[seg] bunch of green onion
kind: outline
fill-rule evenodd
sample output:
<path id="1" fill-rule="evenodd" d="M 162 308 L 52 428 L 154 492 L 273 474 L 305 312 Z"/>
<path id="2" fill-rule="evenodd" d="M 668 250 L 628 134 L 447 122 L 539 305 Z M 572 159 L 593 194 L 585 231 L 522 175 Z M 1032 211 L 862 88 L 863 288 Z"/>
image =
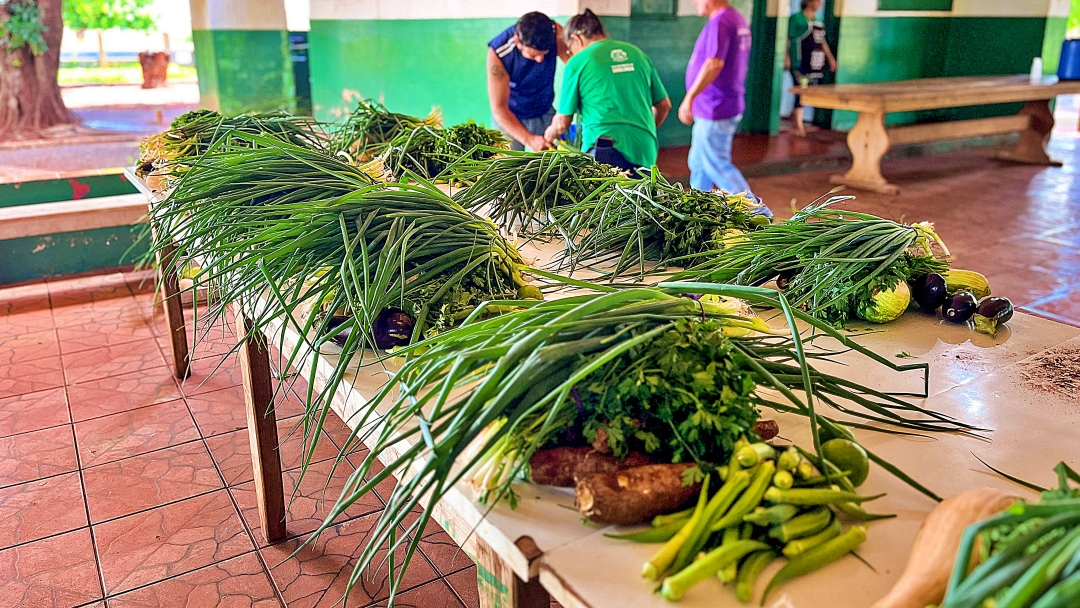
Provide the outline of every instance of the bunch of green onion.
<path id="1" fill-rule="evenodd" d="M 423 126 L 403 131 L 385 143 L 374 147 L 392 175 L 398 179 L 408 172 L 432 180 L 447 181 L 443 174 L 448 166 L 462 158 L 480 161 L 486 160 L 503 149 L 506 142 L 501 132 L 485 128 L 470 121 L 445 129 L 439 127 Z"/>
<path id="2" fill-rule="evenodd" d="M 1061 461 L 1055 468 L 1059 479 L 1058 488 L 1051 490 L 1024 483 L 1042 492 L 1041 498 L 1034 503 L 1018 502 L 1001 514 L 967 528 L 963 536 L 955 567 L 941 608 L 1070 608 L 1080 605 L 1080 489 L 1071 487 L 1069 482 L 1080 483 L 1080 475 Z M 976 556 L 978 565 L 974 569 L 970 568 L 977 541 L 982 548 Z"/>
<path id="3" fill-rule="evenodd" d="M 869 298 L 873 288 L 890 289 L 912 277 L 948 269 L 948 250 L 929 226 L 921 224 L 907 225 L 867 214 L 835 209 L 830 206 L 851 197 L 836 197 L 823 201 L 817 201 L 798 212 L 789 220 L 726 239 L 722 247 L 671 261 L 688 269 L 674 274 L 674 280 L 694 280 L 745 285 L 759 285 L 778 278 L 792 304 L 819 318 L 838 323 L 845 322 L 860 299 Z M 935 246 L 944 252 L 941 258 L 935 252 Z"/>
<path id="4" fill-rule="evenodd" d="M 362 99 L 343 123 L 333 129 L 328 147 L 331 152 L 335 154 L 342 152 L 357 160 L 369 160 L 381 150 L 380 145 L 397 137 L 400 133 L 422 127 L 440 128 L 442 124 L 442 116 L 438 109 L 434 109 L 426 118 L 420 118 L 400 113 L 391 112 L 381 103 L 368 99 Z"/>
<path id="5" fill-rule="evenodd" d="M 742 328 L 755 322 L 685 296 L 707 294 L 743 298 L 752 304 L 782 309 L 790 332 L 798 319 L 837 339 L 842 345 L 892 369 L 928 371 L 925 364 L 897 365 L 863 348 L 830 327 L 789 306 L 783 296 L 773 290 L 695 283 L 594 293 L 523 305 L 525 309 L 482 320 L 479 309 L 459 327 L 398 351 L 406 362 L 387 384 L 347 424 L 355 429 L 348 443 L 363 442 L 369 449 L 367 457 L 351 476 L 320 530 L 328 528 L 339 514 L 392 475 L 400 478 L 353 571 L 353 581 L 381 559 L 382 549 L 406 548 L 411 557 L 434 506 L 458 481 L 480 477 L 489 503 L 512 495 L 511 483 L 522 474 L 532 453 L 576 414 L 573 389 L 618 357 L 670 330 L 678 321 L 714 319 Z M 817 413 L 814 402 L 822 395 L 851 401 L 844 411 L 860 422 L 849 426 L 892 432 L 973 431 L 971 426 L 898 398 L 815 370 L 809 361 L 829 354 L 809 351 L 797 331 L 785 336 L 730 338 L 735 347 L 732 363 L 750 371 L 761 389 L 752 398 L 762 406 L 809 417 L 816 450 L 820 450 L 819 426 L 836 429 L 831 420 Z M 934 494 L 882 459 L 870 454 L 874 461 L 929 496 Z M 391 577 L 392 596 L 401 587 L 402 570 Z M 417 508 L 423 515 L 407 524 Z"/>

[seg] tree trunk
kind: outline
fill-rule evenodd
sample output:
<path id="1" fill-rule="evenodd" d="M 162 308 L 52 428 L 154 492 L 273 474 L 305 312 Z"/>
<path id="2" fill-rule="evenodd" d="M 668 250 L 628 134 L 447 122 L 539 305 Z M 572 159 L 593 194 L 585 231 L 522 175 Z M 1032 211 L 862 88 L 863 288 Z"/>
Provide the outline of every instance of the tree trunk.
<path id="1" fill-rule="evenodd" d="M 60 58 L 60 49 L 63 30 L 61 11 L 61 0 L 36 0 L 42 11 L 42 20 L 47 29 L 43 35 L 47 51 L 36 57 L 24 46 L 13 51 L 0 50 L 0 139 L 31 136 L 43 129 L 59 124 L 72 123 L 73 119 L 63 102 L 57 80 Z"/>
<path id="2" fill-rule="evenodd" d="M 103 34 L 103 30 L 98 30 L 97 35 L 99 51 L 99 67 L 107 67 L 107 60 L 105 47 Z"/>

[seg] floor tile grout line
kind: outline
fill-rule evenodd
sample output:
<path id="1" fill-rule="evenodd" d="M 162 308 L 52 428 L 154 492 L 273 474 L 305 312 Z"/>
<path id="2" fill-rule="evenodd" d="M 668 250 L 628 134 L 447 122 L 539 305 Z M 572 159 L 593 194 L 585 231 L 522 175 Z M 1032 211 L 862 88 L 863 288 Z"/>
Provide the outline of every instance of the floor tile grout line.
<path id="1" fill-rule="evenodd" d="M 133 407 L 109 413 L 97 415 L 90 417 L 72 421 L 72 425 L 97 420 L 104 418 L 141 410 L 152 407 L 167 404 L 176 401 L 183 401 L 183 396 L 176 397 L 153 403 Z"/>
<path id="2" fill-rule="evenodd" d="M 169 575 L 164 578 L 145 583 L 116 593 L 108 594 L 104 594 L 103 598 L 95 601 L 99 602 L 117 598 L 125 594 L 146 588 L 187 575 L 218 565 L 224 562 L 233 560 L 253 553 L 257 553 L 258 549 L 256 548 L 225 559 L 220 560 L 183 572 Z M 90 601 L 90 606 L 94 603 Z"/>

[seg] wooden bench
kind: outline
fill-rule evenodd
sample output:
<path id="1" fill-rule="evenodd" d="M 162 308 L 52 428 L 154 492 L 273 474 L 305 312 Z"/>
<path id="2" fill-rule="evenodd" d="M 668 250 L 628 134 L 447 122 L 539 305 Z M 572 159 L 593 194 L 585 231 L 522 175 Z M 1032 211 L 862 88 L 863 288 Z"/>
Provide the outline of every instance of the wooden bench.
<path id="1" fill-rule="evenodd" d="M 892 195 L 899 193 L 899 187 L 888 182 L 881 172 L 881 161 L 890 146 L 1014 132 L 1020 132 L 1020 140 L 1012 150 L 999 156 L 1002 160 L 1043 165 L 1061 165 L 1051 160 L 1045 148 L 1055 121 L 1048 103 L 1058 95 L 1080 93 L 1080 81 L 1058 81 L 1052 76 L 1034 84 L 1024 75 L 925 79 L 893 82 L 795 87 L 790 91 L 800 95 L 805 105 L 817 108 L 858 111 L 857 122 L 848 134 L 848 144 L 853 158 L 852 167 L 846 174 L 831 176 L 831 183 Z M 982 105 L 1014 102 L 1026 102 L 1017 115 L 885 128 L 885 116 L 890 113 Z"/>

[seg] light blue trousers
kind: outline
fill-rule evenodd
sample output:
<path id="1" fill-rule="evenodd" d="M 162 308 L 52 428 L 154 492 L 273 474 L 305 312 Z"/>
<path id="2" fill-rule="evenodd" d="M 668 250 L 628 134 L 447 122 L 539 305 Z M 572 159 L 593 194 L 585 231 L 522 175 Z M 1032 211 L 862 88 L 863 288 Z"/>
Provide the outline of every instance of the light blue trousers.
<path id="1" fill-rule="evenodd" d="M 746 179 L 731 161 L 732 139 L 743 116 L 739 115 L 729 119 L 711 120 L 695 118 L 692 130 L 692 140 L 688 160 L 691 188 L 707 191 L 715 188 L 734 193 L 746 193 L 755 198 Z M 767 207 L 762 207 L 760 213 L 772 217 Z"/>

